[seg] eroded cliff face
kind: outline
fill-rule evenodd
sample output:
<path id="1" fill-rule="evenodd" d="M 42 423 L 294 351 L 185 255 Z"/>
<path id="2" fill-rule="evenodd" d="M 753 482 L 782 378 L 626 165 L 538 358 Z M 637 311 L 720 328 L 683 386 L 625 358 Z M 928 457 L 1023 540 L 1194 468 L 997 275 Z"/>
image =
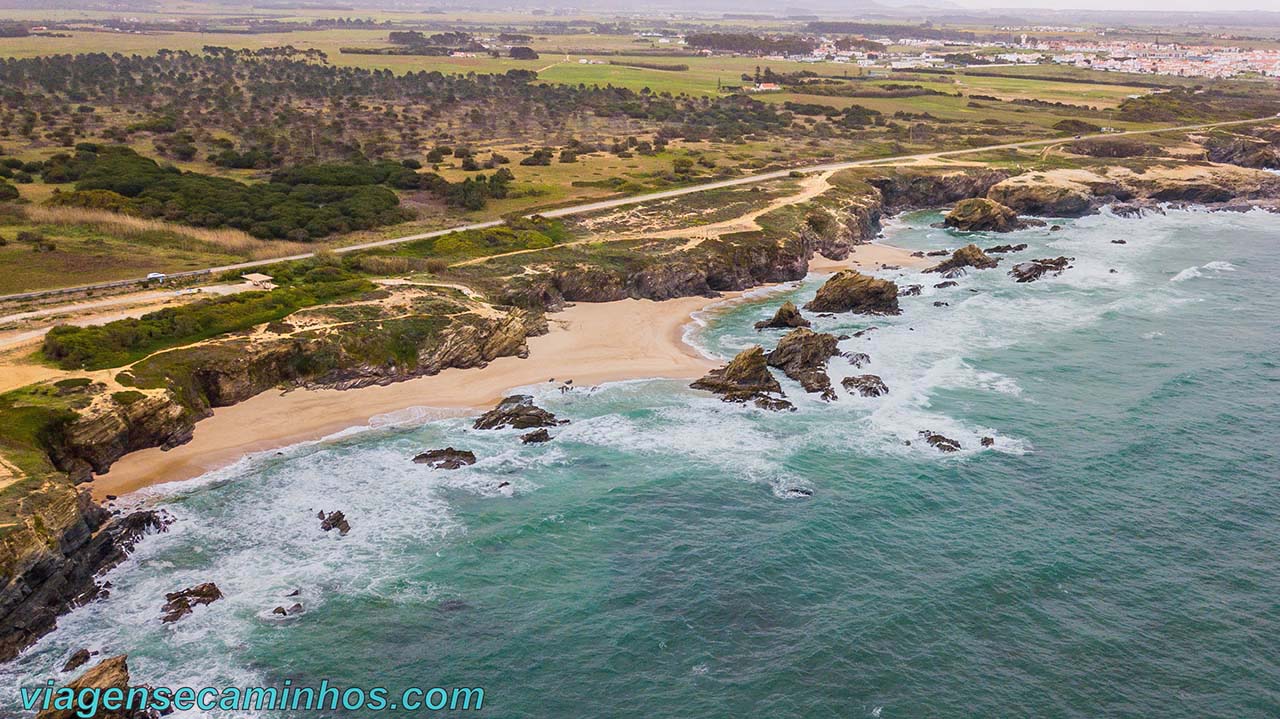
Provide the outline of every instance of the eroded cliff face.
<path id="1" fill-rule="evenodd" d="M 163 525 L 152 511 L 116 516 L 91 501 L 76 485 L 107 469 L 126 453 L 150 447 L 172 447 L 190 440 L 195 424 L 215 407 L 230 405 L 272 388 L 306 386 L 346 388 L 400 381 L 453 368 L 478 367 L 500 356 L 527 355 L 526 337 L 547 331 L 543 316 L 514 308 L 418 320 L 410 345 L 400 346 L 403 327 L 379 320 L 346 329 L 276 337 L 267 333 L 199 344 L 162 353 L 135 365 L 121 377 L 136 388 L 121 391 L 96 382 L 77 389 L 73 414 L 41 431 L 41 450 L 48 456 L 43 471 L 24 480 L 30 486 L 10 508 L 14 520 L 0 538 L 0 661 L 6 661 L 56 626 L 56 616 L 99 595 L 95 578 L 121 561 L 140 536 Z"/>
<path id="2" fill-rule="evenodd" d="M 947 173 L 931 172 L 903 171 L 870 178 L 866 181 L 880 191 L 884 211 L 894 213 L 914 209 L 929 209 L 951 204 L 966 199 L 986 196 L 991 188 L 1010 177 L 1013 173 L 1003 170 L 982 169 Z"/>
<path id="3" fill-rule="evenodd" d="M 1198 163 L 1155 165 L 1138 171 L 1123 167 L 1112 167 L 1089 169 L 1064 169 L 1030 173 L 1007 179 L 991 187 L 986 196 L 1023 214 L 1053 217 L 1077 217 L 1096 212 L 1104 205 L 1121 202 L 1153 205 L 1166 202 L 1210 205 L 1240 201 L 1280 200 L 1280 177 L 1258 170 L 1224 164 Z"/>
<path id="4" fill-rule="evenodd" d="M 55 628 L 57 616 L 96 597 L 104 591 L 95 579 L 125 558 L 137 540 L 146 532 L 162 529 L 162 518 L 154 512 L 145 511 L 123 516 L 113 516 L 91 500 L 87 492 L 80 492 L 66 481 L 50 481 L 23 500 L 31 507 L 31 512 L 20 526 L 10 529 L 0 541 L 0 654 L 0 662 L 11 659 L 37 639 Z"/>

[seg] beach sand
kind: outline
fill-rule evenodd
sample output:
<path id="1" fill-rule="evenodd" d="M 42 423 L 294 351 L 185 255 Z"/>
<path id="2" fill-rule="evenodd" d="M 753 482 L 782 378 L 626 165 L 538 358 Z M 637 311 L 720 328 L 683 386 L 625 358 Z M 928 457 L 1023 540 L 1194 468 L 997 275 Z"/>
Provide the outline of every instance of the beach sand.
<path id="1" fill-rule="evenodd" d="M 630 300 L 602 303 L 580 303 L 548 316 L 550 331 L 545 336 L 529 338 L 529 358 L 502 357 L 479 369 L 448 369 L 437 374 L 384 386 L 374 386 L 353 390 L 303 390 L 265 392 L 242 403 L 214 410 L 214 415 L 196 424 L 192 441 L 167 451 L 151 448 L 128 454 L 113 465 L 109 473 L 97 476 L 90 486 L 95 499 L 102 501 L 108 495 L 123 495 L 155 484 L 188 479 L 228 465 L 246 455 L 322 438 L 345 429 L 367 425 L 371 418 L 415 407 L 433 408 L 432 416 L 478 414 L 518 387 L 571 379 L 576 387 L 612 381 L 646 378 L 694 379 L 718 365 L 684 342 L 683 333 L 693 314 L 714 305 L 733 302 L 740 293 L 719 298 L 691 297 L 664 301 Z M 844 262 L 816 257 L 810 270 L 824 274 L 848 267 L 878 268 L 882 264 L 908 266 L 922 262 L 903 249 L 880 245 L 862 245 Z"/>

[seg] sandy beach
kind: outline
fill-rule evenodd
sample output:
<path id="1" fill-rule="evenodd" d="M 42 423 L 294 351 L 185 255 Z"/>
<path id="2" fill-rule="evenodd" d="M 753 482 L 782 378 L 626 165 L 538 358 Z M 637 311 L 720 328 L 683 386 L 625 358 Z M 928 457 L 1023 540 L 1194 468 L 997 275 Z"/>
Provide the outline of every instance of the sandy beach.
<path id="1" fill-rule="evenodd" d="M 529 338 L 529 358 L 503 357 L 480 369 L 449 369 L 435 375 L 389 385 L 350 390 L 303 390 L 266 392 L 239 404 L 214 410 L 214 415 L 196 424 L 193 441 L 167 451 L 151 448 L 126 455 L 90 485 L 94 497 L 101 502 L 108 495 L 123 495 L 158 483 L 185 480 L 228 465 L 246 455 L 322 438 L 348 428 L 366 425 L 373 417 L 416 407 L 432 408 L 435 416 L 471 414 L 490 407 L 516 387 L 572 379 L 577 386 L 640 378 L 694 379 L 718 364 L 683 341 L 684 330 L 693 314 L 718 304 L 734 302 L 737 293 L 718 298 L 692 297 L 664 301 L 626 300 L 604 303 L 580 303 L 548 316 L 551 330 L 544 336 Z M 922 262 L 903 249 L 882 245 L 862 245 L 847 260 L 833 261 L 819 256 L 809 265 L 813 272 L 828 273 L 851 267 L 878 268 L 881 264 L 907 266 Z"/>

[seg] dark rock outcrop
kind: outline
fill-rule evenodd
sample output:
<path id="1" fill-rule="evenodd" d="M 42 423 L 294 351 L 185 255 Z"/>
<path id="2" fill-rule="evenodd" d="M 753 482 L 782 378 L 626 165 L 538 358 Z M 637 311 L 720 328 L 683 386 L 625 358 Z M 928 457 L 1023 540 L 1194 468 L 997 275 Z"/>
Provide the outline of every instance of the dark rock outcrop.
<path id="1" fill-rule="evenodd" d="M 1015 265 L 1008 273 L 1019 283 L 1033 282 L 1047 273 L 1059 274 L 1069 267 L 1069 263 L 1075 259 L 1061 256 L 1056 258 L 1035 259 Z"/>
<path id="2" fill-rule="evenodd" d="M 844 270 L 829 278 L 819 290 L 813 300 L 805 305 L 805 309 L 818 312 L 852 312 L 864 314 L 884 314 L 893 315 L 900 314 L 897 285 L 892 281 L 864 275 L 854 270 Z"/>
<path id="3" fill-rule="evenodd" d="M 851 393 L 855 392 L 865 397 L 877 397 L 888 393 L 888 387 L 879 376 L 870 374 L 847 377 L 841 381 L 842 386 Z"/>
<path id="4" fill-rule="evenodd" d="M 776 410 L 791 408 L 790 402 L 768 395 L 773 394 L 782 395 L 781 385 L 769 371 L 764 350 L 757 345 L 741 351 L 726 367 L 711 370 L 707 375 L 691 384 L 691 388 L 709 391 L 720 395 L 725 402 L 744 402 L 751 401 L 762 408 Z"/>
<path id="5" fill-rule="evenodd" d="M 777 311 L 771 319 L 754 323 L 757 331 L 768 328 L 793 328 L 808 327 L 812 324 L 801 315 L 797 307 L 790 301 L 786 301 Z"/>
<path id="6" fill-rule="evenodd" d="M 162 623 L 172 623 L 192 613 L 194 606 L 201 605 L 207 605 L 224 597 L 214 582 L 207 582 L 183 590 L 165 595 L 166 603 L 163 608 Z"/>
<path id="7" fill-rule="evenodd" d="M 416 455 L 412 461 L 418 464 L 426 464 L 436 469 L 456 469 L 466 466 L 475 464 L 477 458 L 473 452 L 465 450 L 458 450 L 452 447 L 441 449 L 430 450 Z"/>
<path id="8" fill-rule="evenodd" d="M 525 434 L 520 437 L 522 443 L 527 444 L 544 443 L 553 439 L 545 428 L 540 428 L 531 432 Z"/>
<path id="9" fill-rule="evenodd" d="M 846 355 L 849 364 L 855 367 L 861 367 L 871 361 L 869 354 L 857 352 Z"/>
<path id="10" fill-rule="evenodd" d="M 86 664 L 90 660 L 91 655 L 88 649 L 82 648 L 73 653 L 64 664 L 61 671 L 66 672 L 72 671 Z"/>
<path id="11" fill-rule="evenodd" d="M 344 536 L 352 529 L 343 512 L 339 511 L 334 511 L 327 514 L 322 511 L 318 512 L 317 517 L 321 522 L 321 529 L 326 532 L 336 529 L 340 536 Z"/>
<path id="12" fill-rule="evenodd" d="M 513 395 L 505 398 L 493 409 L 480 416 L 473 424 L 473 428 L 482 430 L 501 429 L 508 427 L 519 429 L 531 429 L 541 427 L 551 427 L 567 423 L 569 420 L 558 420 L 554 414 L 534 405 L 532 397 L 525 395 Z"/>
<path id="13" fill-rule="evenodd" d="M 56 627 L 56 617 L 103 594 L 106 590 L 95 582 L 95 578 L 124 559 L 143 535 L 150 531 L 163 531 L 168 522 L 160 512 L 150 510 L 114 517 L 90 500 L 88 493 L 76 491 L 67 484 L 44 491 L 40 531 L 12 531 L 0 546 L 0 661 L 8 661 L 33 642 Z"/>
<path id="14" fill-rule="evenodd" d="M 986 249 L 985 252 L 989 254 L 1010 253 L 1023 251 L 1029 246 L 1024 243 L 1014 245 L 998 245 Z"/>
<path id="15" fill-rule="evenodd" d="M 951 453 L 956 452 L 962 449 L 961 445 L 958 441 L 933 432 L 928 430 L 923 430 L 918 434 L 926 443 L 944 453 Z"/>
<path id="16" fill-rule="evenodd" d="M 900 297 L 911 296 L 917 296 L 921 294 L 922 286 L 917 284 L 909 285 L 900 289 L 899 294 Z"/>
<path id="17" fill-rule="evenodd" d="M 969 267 L 977 269 L 989 269 L 997 266 L 998 260 L 990 257 L 974 244 L 970 244 L 957 250 L 946 260 L 925 270 L 926 273 L 945 273 L 958 269 Z"/>
<path id="18" fill-rule="evenodd" d="M 947 227 L 963 231 L 988 232 L 1007 232 L 1023 228 L 1027 225 L 1020 220 L 1014 210 L 998 202 L 984 198 L 971 198 L 958 203 L 945 215 L 943 224 Z"/>
<path id="19" fill-rule="evenodd" d="M 838 354 L 837 339 L 834 335 L 814 332 L 806 328 L 800 328 L 792 331 L 782 338 L 776 348 L 766 356 L 767 364 L 782 370 L 786 376 L 801 383 L 807 392 L 818 393 L 826 400 L 836 399 L 830 380 L 825 370 L 829 359 Z"/>

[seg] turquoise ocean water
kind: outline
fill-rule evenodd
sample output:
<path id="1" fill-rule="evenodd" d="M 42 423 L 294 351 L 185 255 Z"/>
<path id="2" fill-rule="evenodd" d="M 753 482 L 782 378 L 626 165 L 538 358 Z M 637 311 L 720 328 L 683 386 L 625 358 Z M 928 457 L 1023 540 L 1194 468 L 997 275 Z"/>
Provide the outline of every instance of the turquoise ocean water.
<path id="1" fill-rule="evenodd" d="M 1033 248 L 937 291 L 938 276 L 885 272 L 927 287 L 894 318 L 815 318 L 815 329 L 839 334 L 880 327 L 840 347 L 872 356 L 863 370 L 832 360 L 832 378 L 873 371 L 890 386 L 888 396 L 823 402 L 782 381 L 798 412 L 777 414 L 724 403 L 672 381 L 637 381 L 563 394 L 538 386 L 539 403 L 572 420 L 546 445 L 522 447 L 515 431 L 476 432 L 466 419 L 410 422 L 266 455 L 156 494 L 178 521 L 112 574 L 113 595 L 61 619 L 59 629 L 0 672 L 0 686 L 43 684 L 76 647 L 129 654 L 135 680 L 160 685 L 310 684 L 485 687 L 485 716 L 508 717 L 1280 717 L 1280 235 L 1275 214 L 1172 212 L 1125 221 L 1105 214 L 1009 235 L 974 238 L 980 246 L 1027 241 Z M 750 329 L 785 299 L 807 302 L 824 278 L 815 276 L 706 313 L 688 336 L 716 358 L 781 336 Z M 158 622 L 164 592 L 214 580 L 228 597 L 173 625 Z M 885 241 L 915 249 L 957 247 L 965 240 L 928 226 L 938 215 L 922 212 L 892 222 Z M 1016 257 L 1076 256 L 1073 270 L 1021 286 L 1004 274 Z M 416 452 L 447 445 L 474 450 L 481 461 L 455 473 L 411 464 Z M 959 439 L 965 450 L 946 456 L 912 439 L 925 428 Z M 344 510 L 354 529 L 344 538 L 318 529 L 316 510 Z M 269 613 L 299 587 L 306 614 L 281 621 Z M 813 490 L 809 499 L 787 498 L 795 485 Z M 324 712 L 269 716 L 380 716 Z M 16 713 L 16 690 L 0 700 Z M 184 716 L 245 717 L 239 711 Z"/>

